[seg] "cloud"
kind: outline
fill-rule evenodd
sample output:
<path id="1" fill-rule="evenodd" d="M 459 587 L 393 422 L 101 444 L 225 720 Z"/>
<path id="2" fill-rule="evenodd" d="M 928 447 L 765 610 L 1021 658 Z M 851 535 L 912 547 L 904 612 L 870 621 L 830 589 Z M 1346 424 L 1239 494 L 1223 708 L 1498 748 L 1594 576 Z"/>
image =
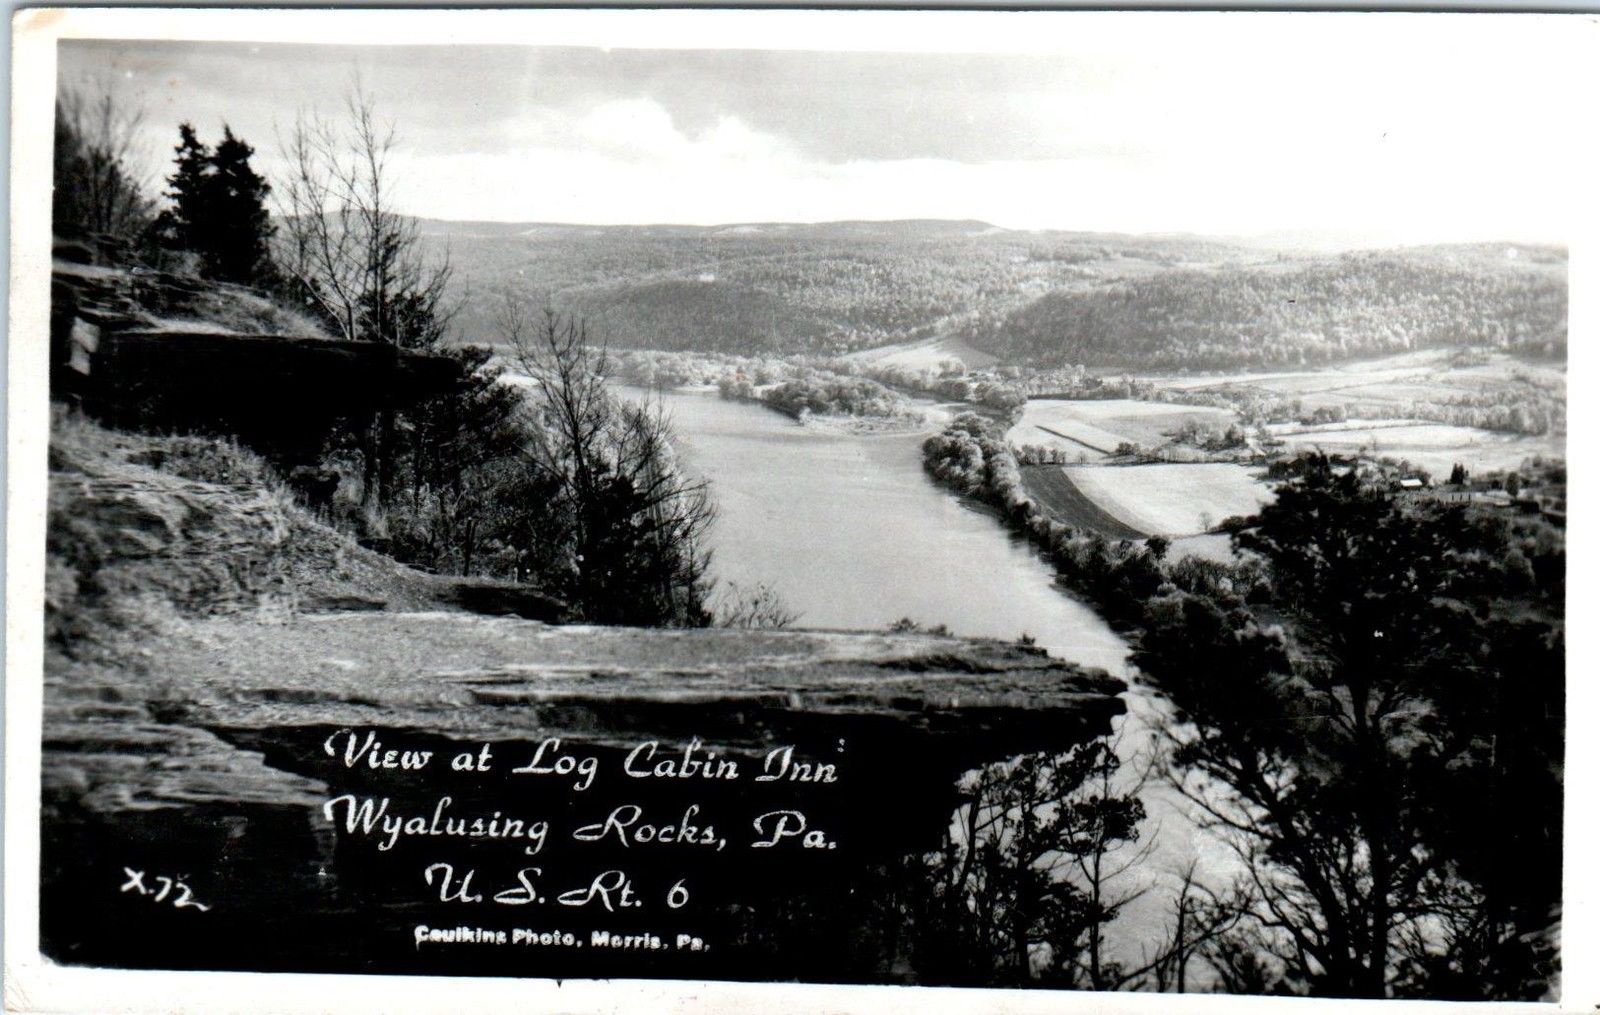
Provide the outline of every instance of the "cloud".
<path id="1" fill-rule="evenodd" d="M 736 116 L 725 115 L 693 134 L 680 129 L 667 109 L 654 99 L 638 98 L 604 102 L 580 114 L 565 118 L 546 114 L 545 141 L 631 162 L 658 166 L 665 162 L 682 169 L 714 171 L 718 165 L 793 159 L 793 148 L 780 137 L 753 130 Z"/>
<path id="2" fill-rule="evenodd" d="M 385 47 L 119 42 L 61 44 L 62 79 L 110 71 L 127 97 L 150 110 L 147 145 L 152 176 L 164 175 L 180 118 L 214 136 L 224 120 L 258 148 L 258 166 L 270 176 L 283 167 L 275 135 L 304 107 L 332 112 L 356 72 L 397 126 L 403 143 L 394 163 L 408 209 L 420 215 L 469 219 L 711 223 L 754 220 L 921 217 L 983 218 L 1006 226 L 1230 233 L 1322 228 L 1385 230 L 1399 240 L 1464 237 L 1562 239 L 1589 141 L 1570 127 L 1570 95 L 1581 94 L 1573 49 L 1537 23 L 1513 19 L 1172 16 L 1106 21 L 1068 17 L 1039 23 L 1061 30 L 1031 41 L 1052 52 L 1001 54 L 602 49 L 497 46 Z"/>
<path id="3" fill-rule="evenodd" d="M 630 160 L 649 160 L 678 154 L 689 142 L 674 126 L 670 114 L 656 102 L 646 99 L 636 99 L 604 103 L 576 121 L 573 132 L 581 143 L 599 153 L 617 155 Z"/>

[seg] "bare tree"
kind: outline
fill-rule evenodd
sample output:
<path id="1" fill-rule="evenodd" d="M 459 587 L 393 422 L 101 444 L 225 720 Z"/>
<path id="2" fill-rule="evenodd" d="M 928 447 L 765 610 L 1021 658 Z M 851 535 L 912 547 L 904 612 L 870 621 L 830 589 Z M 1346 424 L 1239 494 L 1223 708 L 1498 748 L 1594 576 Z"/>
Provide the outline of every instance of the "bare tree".
<path id="1" fill-rule="evenodd" d="M 520 371 L 528 380 L 537 421 L 526 450 L 533 467 L 553 485 L 566 509 L 573 551 L 571 599 L 592 619 L 612 622 L 702 624 L 710 620 L 706 605 L 709 559 L 705 536 L 715 513 L 706 483 L 685 478 L 675 464 L 670 423 L 660 403 L 633 403 L 616 398 L 607 385 L 611 362 L 604 346 L 592 341 L 584 322 L 547 311 L 533 315 L 524 301 L 507 294 L 500 307 L 500 327 Z"/>
<path id="2" fill-rule="evenodd" d="M 445 301 L 451 270 L 448 254 L 431 264 L 423 257 L 416 219 L 399 213 L 393 197 L 390 164 L 398 143 L 394 125 L 379 120 L 374 101 L 357 80 L 346 96 L 343 119 L 336 120 L 303 110 L 288 137 L 279 139 L 290 164 L 288 179 L 277 186 L 279 222 L 277 261 L 300 295 L 348 340 L 365 340 L 412 348 L 432 346 L 442 338 L 453 309 Z M 382 408 L 361 435 L 364 504 L 386 504 L 393 484 L 394 409 Z"/>
<path id="3" fill-rule="evenodd" d="M 1127 829 L 1118 823 L 1116 812 L 1091 811 L 1085 828 L 1091 847 L 1070 856 L 1076 880 L 1084 887 L 1095 910 L 1113 914 L 1146 893 L 1149 885 L 1125 886 L 1134 872 L 1143 869 L 1156 844 L 1155 834 L 1145 837 L 1142 843 L 1127 838 Z M 1153 753 L 1133 752 L 1126 770 L 1118 759 L 1125 755 L 1127 730 L 1126 725 L 1114 738 L 1087 781 L 1101 801 L 1141 798 L 1155 764 Z M 1088 929 L 1088 940 L 1084 956 L 1088 984 L 1095 990 L 1119 990 L 1138 977 L 1141 971 L 1128 971 L 1105 956 L 1104 924 L 1096 921 Z M 1132 849 L 1117 849 L 1123 842 L 1138 846 Z"/>
<path id="4" fill-rule="evenodd" d="M 1203 883 L 1198 876 L 1198 859 L 1193 859 L 1172 873 L 1179 884 L 1171 902 L 1171 916 L 1166 925 L 1164 937 L 1153 950 L 1147 946 L 1143 951 L 1143 964 L 1128 972 L 1125 985 L 1133 989 L 1151 989 L 1162 992 L 1187 992 L 1195 986 L 1191 978 L 1191 967 L 1197 960 L 1215 968 L 1219 961 L 1219 941 L 1240 923 L 1248 907 L 1237 893 L 1222 895 Z"/>
<path id="5" fill-rule="evenodd" d="M 57 98 L 54 213 L 56 229 L 73 228 L 130 242 L 136 239 L 153 217 L 155 206 L 148 194 L 150 177 L 142 170 L 138 139 L 145 115 L 143 108 L 130 107 L 117 99 L 109 80 L 75 87 L 62 87 Z"/>
<path id="6" fill-rule="evenodd" d="M 775 589 L 763 582 L 747 588 L 730 581 L 725 581 L 715 612 L 717 625 L 723 627 L 753 629 L 787 628 L 798 619 L 799 615 L 788 607 Z"/>
<path id="7" fill-rule="evenodd" d="M 932 976 L 953 982 L 1074 987 L 1113 986 L 1120 972 L 1101 956 L 1098 929 L 1143 889 L 1119 890 L 1113 880 L 1137 865 L 1145 849 L 1135 848 L 1133 857 L 1118 851 L 1136 845 L 1145 808 L 1135 797 L 1123 794 L 1115 774 L 1120 763 L 1113 746 L 1103 739 L 1082 744 L 1063 754 L 1028 754 L 969 773 L 962 780 L 963 801 L 949 827 L 942 851 L 929 857 L 928 900 L 918 905 L 917 919 L 923 924 L 922 945 L 930 957 L 923 960 Z"/>

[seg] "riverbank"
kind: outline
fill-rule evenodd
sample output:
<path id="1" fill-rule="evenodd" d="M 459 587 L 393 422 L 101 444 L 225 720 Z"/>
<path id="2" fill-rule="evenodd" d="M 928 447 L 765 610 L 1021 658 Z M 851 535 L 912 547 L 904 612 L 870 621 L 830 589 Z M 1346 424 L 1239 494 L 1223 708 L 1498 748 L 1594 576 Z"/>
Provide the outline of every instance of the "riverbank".
<path id="1" fill-rule="evenodd" d="M 901 435 L 917 435 L 931 433 L 948 423 L 951 414 L 937 407 L 931 407 L 914 414 L 887 416 L 861 416 L 838 413 L 806 413 L 794 418 L 803 426 L 820 433 L 863 437 Z"/>
<path id="2" fill-rule="evenodd" d="M 842 412 L 814 412 L 807 409 L 793 411 L 765 397 L 761 392 L 752 395 L 720 391 L 710 386 L 687 386 L 673 390 L 682 394 L 716 393 L 726 401 L 758 406 L 782 416 L 810 430 L 824 434 L 851 436 L 922 434 L 932 432 L 948 422 L 949 414 L 932 408 L 916 413 L 908 412 L 884 415 L 874 414 L 861 415 Z"/>
<path id="3" fill-rule="evenodd" d="M 1109 538 L 1098 531 L 1082 530 L 1057 520 L 1035 494 L 1006 438 L 980 419 L 965 416 L 923 444 L 923 466 L 936 481 L 997 511 L 1005 525 L 1016 535 L 1032 544 L 1051 562 L 1059 582 L 1084 597 L 1122 634 L 1137 634 L 1148 602 L 1170 578 L 1163 563 L 1171 543 L 1166 538 Z M 1197 558 L 1188 568 L 1196 579 L 1212 585 L 1237 582 L 1243 589 L 1253 579 L 1254 567 L 1241 559 L 1230 565 Z"/>

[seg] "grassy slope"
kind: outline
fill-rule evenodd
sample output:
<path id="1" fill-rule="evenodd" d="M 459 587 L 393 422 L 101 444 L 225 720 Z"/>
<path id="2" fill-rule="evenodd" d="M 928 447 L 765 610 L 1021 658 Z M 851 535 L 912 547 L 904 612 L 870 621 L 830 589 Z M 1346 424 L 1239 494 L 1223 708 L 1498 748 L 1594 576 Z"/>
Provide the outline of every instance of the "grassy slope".
<path id="1" fill-rule="evenodd" d="M 226 614 L 278 614 L 355 603 L 398 610 L 439 608 L 446 581 L 405 567 L 331 529 L 298 505 L 259 457 L 227 441 L 211 438 L 154 436 L 113 431 L 60 410 L 52 424 L 47 570 L 47 631 L 65 641 L 113 638 L 116 631 L 176 620 Z"/>
<path id="2" fill-rule="evenodd" d="M 998 360 L 993 355 L 978 350 L 958 338 L 945 336 L 866 350 L 851 354 L 852 358 L 867 364 L 905 368 L 915 370 L 939 370 L 947 361 L 956 360 L 969 370 L 980 370 L 993 365 Z"/>
<path id="3" fill-rule="evenodd" d="M 307 310 L 288 306 L 250 288 L 220 282 L 193 280 L 181 287 L 151 281 L 150 276 L 139 277 L 122 268 L 78 264 L 59 260 L 53 262 L 53 273 L 78 285 L 86 298 L 114 302 L 124 298 L 135 307 L 147 326 L 170 331 L 332 337 L 327 327 Z"/>

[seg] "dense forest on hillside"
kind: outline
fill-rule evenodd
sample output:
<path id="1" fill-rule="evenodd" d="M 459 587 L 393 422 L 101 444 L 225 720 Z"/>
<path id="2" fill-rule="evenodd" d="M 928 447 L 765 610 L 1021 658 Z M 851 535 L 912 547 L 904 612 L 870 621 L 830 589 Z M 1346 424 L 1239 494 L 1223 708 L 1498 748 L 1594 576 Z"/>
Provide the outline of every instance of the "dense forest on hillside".
<path id="1" fill-rule="evenodd" d="M 1491 347 L 1530 355 L 1565 356 L 1566 254 L 1555 248 L 1460 245 L 1316 256 L 1266 252 L 1194 237 L 1008 231 L 973 222 L 908 222 L 725 226 L 557 226 L 424 222 L 423 244 L 450 252 L 458 297 L 478 297 L 507 290 L 590 320 L 615 348 L 766 354 L 836 354 L 951 333 L 1011 362 L 1039 367 L 1081 364 L 1122 369 L 1189 369 L 1301 367 L 1431 347 Z M 453 327 L 463 341 L 493 339 L 488 299 L 464 298 Z"/>
<path id="2" fill-rule="evenodd" d="M 614 347 L 755 353 L 840 353 L 929 336 L 953 328 L 975 313 L 999 317 L 1044 293 L 1154 274 L 1168 267 L 1266 257 L 1203 239 L 1005 231 L 969 222 L 832 223 L 814 226 L 755 225 L 712 228 L 531 226 L 426 222 L 422 229 L 425 244 L 449 251 L 460 296 L 513 290 L 602 326 Z M 466 299 L 454 324 L 462 340 L 481 340 L 494 332 L 483 300 Z"/>
<path id="3" fill-rule="evenodd" d="M 970 324 L 963 337 L 1002 358 L 1042 365 L 1082 364 L 1123 368 L 1188 369 L 1301 367 L 1436 347 L 1485 347 L 1546 357 L 1565 357 L 1567 296 L 1564 255 L 1539 249 L 1513 259 L 1472 248 L 1453 248 L 1361 253 L 1301 264 L 1235 267 L 1210 271 L 1178 270 L 1095 288 L 1053 292 L 1012 313 Z"/>

